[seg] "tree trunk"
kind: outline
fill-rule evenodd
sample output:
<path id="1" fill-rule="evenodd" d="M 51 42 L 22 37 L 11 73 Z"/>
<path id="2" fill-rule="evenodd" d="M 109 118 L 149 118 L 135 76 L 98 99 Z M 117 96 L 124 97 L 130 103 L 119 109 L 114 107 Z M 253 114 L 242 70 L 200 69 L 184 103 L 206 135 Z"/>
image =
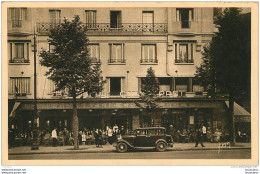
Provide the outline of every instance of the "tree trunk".
<path id="1" fill-rule="evenodd" d="M 79 134 L 78 121 L 77 111 L 76 100 L 76 93 L 75 88 L 72 89 L 73 97 L 73 113 L 72 126 L 74 142 L 74 148 L 75 150 L 79 149 L 78 132 Z"/>
<path id="2" fill-rule="evenodd" d="M 230 140 L 232 145 L 235 145 L 236 139 L 235 132 L 234 117 L 234 96 L 231 92 L 229 95 L 229 111 L 230 127 L 230 136 L 231 140 Z"/>

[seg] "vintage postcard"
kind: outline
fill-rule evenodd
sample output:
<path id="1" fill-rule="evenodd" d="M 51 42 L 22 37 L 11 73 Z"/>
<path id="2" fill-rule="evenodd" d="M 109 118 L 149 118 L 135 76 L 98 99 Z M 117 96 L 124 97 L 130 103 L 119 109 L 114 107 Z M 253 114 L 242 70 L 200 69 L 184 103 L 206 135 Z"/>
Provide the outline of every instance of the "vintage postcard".
<path id="1" fill-rule="evenodd" d="M 258 165 L 258 16 L 258 3 L 183 2 L 2 2 L 2 165 Z"/>

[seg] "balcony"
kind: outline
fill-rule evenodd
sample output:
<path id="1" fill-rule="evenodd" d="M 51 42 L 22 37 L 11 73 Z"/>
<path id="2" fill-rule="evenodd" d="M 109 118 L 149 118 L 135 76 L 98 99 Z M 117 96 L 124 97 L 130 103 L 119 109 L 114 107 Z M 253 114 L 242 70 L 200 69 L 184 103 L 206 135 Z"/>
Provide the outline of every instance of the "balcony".
<path id="1" fill-rule="evenodd" d="M 109 23 L 105 23 L 87 24 L 85 22 L 84 26 L 86 26 L 88 34 L 89 33 L 108 33 L 127 34 L 154 34 L 167 33 L 167 24 L 165 23 L 145 23 L 147 24 L 139 23 L 126 23 L 118 24 L 116 28 Z M 37 31 L 42 34 L 48 34 L 51 27 L 53 27 L 58 25 L 60 24 L 46 23 L 37 23 Z"/>
<path id="2" fill-rule="evenodd" d="M 30 63 L 30 60 L 29 59 L 19 58 L 14 58 L 10 60 L 9 59 L 9 63 Z"/>
<path id="3" fill-rule="evenodd" d="M 108 63 L 111 64 L 125 64 L 126 63 L 125 59 L 108 59 Z"/>
<path id="4" fill-rule="evenodd" d="M 152 63 L 153 64 L 157 64 L 158 62 L 158 60 L 156 59 L 141 59 L 140 61 L 141 65 L 143 63 L 144 64 L 148 64 Z"/>
<path id="5" fill-rule="evenodd" d="M 189 64 L 194 63 L 194 60 L 192 59 L 175 59 L 175 63 L 177 63 L 178 65 L 178 63 L 182 64 L 189 63 Z"/>

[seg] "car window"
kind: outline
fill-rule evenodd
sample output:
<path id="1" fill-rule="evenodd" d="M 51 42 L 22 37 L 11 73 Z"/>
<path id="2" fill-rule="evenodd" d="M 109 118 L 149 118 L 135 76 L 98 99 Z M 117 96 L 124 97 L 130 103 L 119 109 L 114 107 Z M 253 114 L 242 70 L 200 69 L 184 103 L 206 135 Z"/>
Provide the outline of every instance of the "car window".
<path id="1" fill-rule="evenodd" d="M 146 135 L 146 130 L 137 130 L 137 135 Z"/>
<path id="2" fill-rule="evenodd" d="M 149 136 L 150 135 L 156 135 L 156 130 L 147 130 Z"/>

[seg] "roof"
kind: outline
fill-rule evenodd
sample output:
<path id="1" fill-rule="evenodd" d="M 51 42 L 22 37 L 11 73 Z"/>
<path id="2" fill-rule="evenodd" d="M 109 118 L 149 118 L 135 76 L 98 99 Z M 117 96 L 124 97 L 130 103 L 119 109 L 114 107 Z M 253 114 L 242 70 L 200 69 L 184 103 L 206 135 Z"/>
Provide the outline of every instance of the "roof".
<path id="1" fill-rule="evenodd" d="M 136 130 L 150 129 L 164 129 L 165 131 L 165 128 L 163 127 L 147 127 L 143 128 L 137 128 Z"/>
<path id="2" fill-rule="evenodd" d="M 235 102 L 234 103 L 234 115 L 237 116 L 250 116 L 251 114 L 245 110 L 245 109 Z M 226 104 L 229 109 L 229 101 L 225 101 Z"/>

